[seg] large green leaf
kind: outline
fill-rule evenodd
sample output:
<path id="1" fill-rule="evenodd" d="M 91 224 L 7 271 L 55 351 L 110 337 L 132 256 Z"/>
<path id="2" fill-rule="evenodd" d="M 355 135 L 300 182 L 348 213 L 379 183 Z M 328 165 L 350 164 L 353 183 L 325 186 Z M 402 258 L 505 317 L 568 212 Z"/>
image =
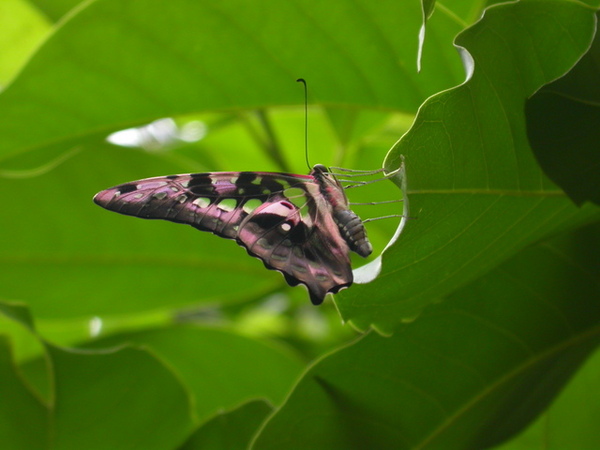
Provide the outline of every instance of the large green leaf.
<path id="1" fill-rule="evenodd" d="M 49 372 L 46 381 L 50 387 L 49 401 L 43 404 L 30 389 L 29 380 L 23 380 L 15 367 L 4 339 L 0 339 L 0 376 L 3 400 L 0 413 L 3 418 L 0 428 L 3 445 L 7 448 L 50 448 L 61 449 L 140 448 L 155 449 L 172 448 L 183 441 L 192 430 L 192 411 L 190 397 L 184 386 L 169 368 L 146 350 L 125 347 L 94 351 L 60 348 L 43 341 L 46 351 L 43 357 L 48 359 Z M 2 303 L 1 311 L 3 315 L 26 327 L 33 327 L 24 308 Z"/>
<path id="2" fill-rule="evenodd" d="M 291 84 L 301 75 L 311 82 L 312 101 L 323 104 L 414 111 L 425 97 L 458 81 L 459 67 L 457 59 L 424 58 L 428 65 L 419 76 L 406 63 L 414 61 L 421 15 L 418 3 L 399 4 L 390 0 L 376 3 L 338 0 L 324 4 L 307 0 L 284 2 L 265 0 L 251 5 L 242 0 L 231 0 L 216 3 L 175 0 L 161 2 L 101 0 L 92 2 L 59 27 L 0 99 L 0 111 L 12 120 L 0 122 L 0 158 L 53 145 L 68 146 L 75 139 L 124 127 L 154 118 L 216 110 L 252 108 L 299 103 L 300 97 Z M 443 29 L 446 35 L 439 38 L 448 42 L 459 28 L 455 25 L 453 30 Z M 430 45 L 437 55 L 449 52 Z M 397 89 L 398 84 L 411 87 Z"/>
<path id="3" fill-rule="evenodd" d="M 600 413 L 600 391 L 597 385 L 597 381 L 600 377 L 600 352 L 596 352 L 585 364 L 570 383 L 565 388 L 547 411 L 523 433 L 513 440 L 498 448 L 505 450 L 527 450 L 535 448 L 565 448 L 590 449 L 598 446 L 598 436 L 596 424 L 596 419 Z"/>
<path id="4" fill-rule="evenodd" d="M 250 8 L 244 1 L 211 2 L 177 1 L 153 2 L 104 0 L 90 3 L 63 22 L 0 98 L 0 113 L 9 119 L 0 122 L 0 190 L 9 229 L 0 237 L 3 296 L 28 301 L 37 317 L 70 317 L 127 313 L 196 303 L 237 302 L 277 290 L 283 285 L 280 275 L 265 272 L 260 262 L 244 257 L 243 250 L 188 229 L 163 223 L 142 223 L 110 215 L 94 206 L 89 199 L 99 190 L 132 179 L 163 174 L 207 170 L 278 170 L 236 126 L 219 128 L 216 123 L 198 147 L 154 154 L 98 144 L 98 139 L 113 131 L 156 118 L 218 110 L 238 114 L 241 110 L 302 103 L 302 94 L 294 81 L 300 74 L 309 80 L 311 102 L 351 110 L 361 107 L 414 112 L 428 95 L 459 82 L 460 64 L 449 42 L 460 27 L 445 14 L 430 18 L 437 36 L 425 49 L 423 73 L 417 75 L 414 69 L 420 13 L 417 3 L 400 6 L 392 0 L 375 4 L 341 1 L 324 7 L 309 1 L 285 2 L 264 1 Z M 332 153 L 337 143 L 321 119 L 311 112 L 311 139 L 320 141 L 312 157 L 324 163 L 343 160 Z M 293 168 L 303 171 L 301 114 L 291 127 L 280 120 L 277 128 L 282 147 L 295 152 Z M 354 160 L 380 166 L 386 146 L 371 146 Z M 25 199 L 41 199 L 34 207 L 25 207 Z M 23 283 L 34 271 L 37 283 Z M 398 137 L 390 135 L 387 147 Z M 286 136 L 295 137 L 294 146 Z M 235 272 L 236 283 L 229 282 Z M 350 30 L 363 29 L 360 35 Z"/>
<path id="5" fill-rule="evenodd" d="M 120 314 L 140 309 L 151 310 L 163 305 L 181 306 L 195 302 L 243 298 L 272 289 L 279 279 L 259 278 L 264 270 L 259 262 L 251 258 L 243 258 L 244 252 L 230 242 L 222 242 L 209 235 L 198 232 L 189 227 L 179 227 L 179 232 L 174 232 L 173 225 L 165 222 L 146 223 L 106 213 L 91 202 L 94 193 L 116 181 L 128 179 L 128 170 L 119 167 L 135 166 L 137 171 L 177 173 L 181 167 L 137 151 L 119 151 L 114 148 L 101 148 L 102 152 L 80 152 L 54 170 L 32 179 L 0 180 L 5 196 L 5 211 L 17 219 L 7 222 L 0 240 L 3 251 L 0 257 L 5 271 L 2 276 L 2 293 L 9 298 L 26 299 L 37 317 L 68 317 L 90 315 Z M 13 187 L 29 199 L 41 194 L 46 200 L 31 208 L 24 206 L 22 196 L 8 195 Z M 238 282 L 228 283 L 231 273 L 227 271 L 234 269 Z M 23 282 L 35 274 L 35 283 Z"/>
<path id="6" fill-rule="evenodd" d="M 38 12 L 25 0 L 5 0 L 0 3 L 0 47 L 3 51 L 0 55 L 0 92 L 5 84 L 14 76 L 16 71 L 21 67 L 48 31 L 48 26 Z"/>
<path id="7" fill-rule="evenodd" d="M 388 333 L 405 318 L 414 317 L 423 306 L 445 296 L 462 285 L 486 272 L 518 250 L 550 233 L 588 220 L 598 212 L 593 208 L 578 209 L 543 173 L 529 147 L 525 130 L 524 104 L 526 99 L 544 84 L 566 73 L 590 46 L 595 30 L 594 11 L 577 4 L 558 1 L 509 3 L 491 7 L 480 21 L 459 35 L 456 42 L 463 50 L 472 72 L 464 84 L 430 98 L 421 108 L 412 128 L 393 148 L 386 161 L 387 167 L 396 168 L 402 154 L 405 158 L 411 217 L 399 241 L 383 255 L 383 267 L 380 277 L 372 283 L 344 292 L 337 302 L 342 315 L 362 330 L 372 325 Z"/>
<path id="8" fill-rule="evenodd" d="M 262 398 L 274 405 L 280 404 L 303 368 L 299 361 L 286 352 L 273 346 L 229 332 L 189 326 L 178 326 L 117 335 L 92 343 L 95 349 L 126 342 L 152 349 L 152 352 L 167 363 L 183 382 L 193 398 L 198 421 L 203 421 L 223 410 L 233 408 L 249 398 Z"/>
<path id="9" fill-rule="evenodd" d="M 8 448 L 20 448 L 37 449 L 46 447 L 49 441 L 48 426 L 49 414 L 47 408 L 32 392 L 20 376 L 12 358 L 10 346 L 7 341 L 6 336 L 0 336 L 0 397 L 2 401 L 0 405 L 0 441 Z M 37 430 L 33 434 L 31 430 Z"/>
<path id="10" fill-rule="evenodd" d="M 251 439 L 255 432 L 266 417 L 272 410 L 270 406 L 263 401 L 256 400 L 245 404 L 235 410 L 219 414 L 212 419 L 201 426 L 196 431 L 190 438 L 181 448 L 181 450 L 195 450 L 228 449 L 233 450 L 247 448 Z"/>
<path id="11" fill-rule="evenodd" d="M 81 0 L 29 0 L 30 3 L 33 4 L 50 19 L 56 22 L 67 14 L 68 12 L 72 10 L 78 5 L 86 2 Z"/>
<path id="12" fill-rule="evenodd" d="M 49 346 L 48 350 L 53 365 L 55 384 L 55 402 L 52 418 L 52 433 L 54 447 L 58 449 L 89 448 L 136 448 L 157 449 L 172 448 L 183 440 L 192 427 L 191 407 L 187 393 L 174 374 L 146 351 L 130 348 L 101 352 L 86 352 L 72 351 Z"/>
<path id="13" fill-rule="evenodd" d="M 456 292 L 442 304 L 429 307 L 414 323 L 405 325 L 389 339 L 372 333 L 354 344 L 323 358 L 306 373 L 286 403 L 266 425 L 253 448 L 311 448 L 319 445 L 328 448 L 486 448 L 500 443 L 522 429 L 545 408 L 600 341 L 600 267 L 595 257 L 600 249 L 600 226 L 594 225 L 526 249 L 482 278 Z"/>

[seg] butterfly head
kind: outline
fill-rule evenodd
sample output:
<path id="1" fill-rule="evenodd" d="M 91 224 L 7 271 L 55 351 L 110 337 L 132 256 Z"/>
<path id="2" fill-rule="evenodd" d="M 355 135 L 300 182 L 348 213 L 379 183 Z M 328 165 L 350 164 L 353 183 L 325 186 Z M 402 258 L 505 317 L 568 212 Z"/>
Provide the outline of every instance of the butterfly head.
<path id="1" fill-rule="evenodd" d="M 339 181 L 336 177 L 325 165 L 321 164 L 315 164 L 310 174 L 312 176 L 316 179 L 322 184 L 329 185 L 336 185 L 343 193 L 343 188 Z"/>
<path id="2" fill-rule="evenodd" d="M 317 164 L 313 166 L 313 172 L 317 173 L 330 173 L 329 169 L 324 165 L 322 164 Z"/>

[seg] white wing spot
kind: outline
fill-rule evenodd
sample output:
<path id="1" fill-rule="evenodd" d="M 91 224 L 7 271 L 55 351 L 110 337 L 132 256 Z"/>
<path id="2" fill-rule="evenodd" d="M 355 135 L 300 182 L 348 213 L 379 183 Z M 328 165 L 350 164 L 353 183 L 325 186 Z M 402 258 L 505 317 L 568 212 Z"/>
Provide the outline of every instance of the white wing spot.
<path id="1" fill-rule="evenodd" d="M 285 232 L 290 231 L 291 227 L 292 228 L 290 224 L 285 222 L 280 225 L 280 226 L 282 230 L 283 231 Z"/>
<path id="2" fill-rule="evenodd" d="M 240 177 L 234 176 L 236 177 L 232 177 L 230 180 L 230 183 L 235 184 L 239 178 Z"/>
<path id="3" fill-rule="evenodd" d="M 132 197 L 135 199 L 140 199 L 144 197 L 144 194 L 142 193 L 137 193 Z"/>
<path id="4" fill-rule="evenodd" d="M 192 203 L 200 208 L 205 208 L 209 206 L 210 205 L 210 201 L 208 198 L 200 197 L 198 198 L 196 198 Z"/>
<path id="5" fill-rule="evenodd" d="M 170 189 L 174 192 L 178 192 L 179 190 L 180 189 L 174 186 L 171 186 Z"/>
<path id="6" fill-rule="evenodd" d="M 167 192 L 161 191 L 163 192 L 157 192 L 152 195 L 152 198 L 160 200 L 162 200 L 167 197 Z"/>
<path id="7" fill-rule="evenodd" d="M 180 184 L 182 187 L 187 188 L 189 185 L 189 181 L 191 180 L 187 179 L 182 181 L 181 180 Z"/>
<path id="8" fill-rule="evenodd" d="M 187 199 L 188 197 L 184 194 L 180 194 L 176 199 L 176 201 L 180 203 L 184 203 Z"/>

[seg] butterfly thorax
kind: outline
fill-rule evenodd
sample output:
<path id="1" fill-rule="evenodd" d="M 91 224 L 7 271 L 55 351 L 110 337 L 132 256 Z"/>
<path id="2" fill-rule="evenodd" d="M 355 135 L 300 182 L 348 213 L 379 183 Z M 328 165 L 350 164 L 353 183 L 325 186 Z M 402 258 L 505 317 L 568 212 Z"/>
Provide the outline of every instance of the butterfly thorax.
<path id="1" fill-rule="evenodd" d="M 351 250 L 357 253 L 361 256 L 366 257 L 372 253 L 372 247 L 367 237 L 365 228 L 361 219 L 349 207 L 348 200 L 341 184 L 324 165 L 318 164 L 313 167 L 311 174 L 318 182 L 322 194 L 332 208 L 332 215 L 341 235 L 348 245 Z"/>

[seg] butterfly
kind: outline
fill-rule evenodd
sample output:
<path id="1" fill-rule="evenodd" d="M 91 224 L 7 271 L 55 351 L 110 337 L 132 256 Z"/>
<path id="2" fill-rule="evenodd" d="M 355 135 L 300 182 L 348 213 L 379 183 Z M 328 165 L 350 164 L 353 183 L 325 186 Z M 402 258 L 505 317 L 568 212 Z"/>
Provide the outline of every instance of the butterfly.
<path id="1" fill-rule="evenodd" d="M 147 219 L 162 219 L 190 225 L 202 231 L 209 231 L 224 238 L 233 239 L 251 255 L 262 260 L 266 268 L 280 271 L 290 286 L 306 285 L 313 305 L 320 305 L 328 293 L 335 293 L 353 283 L 349 252 L 353 251 L 365 258 L 373 252 L 362 221 L 351 209 L 340 181 L 324 165 L 316 164 L 308 175 L 264 172 L 216 172 L 174 175 L 144 179 L 123 184 L 101 191 L 94 198 L 95 203 L 111 211 Z"/>

